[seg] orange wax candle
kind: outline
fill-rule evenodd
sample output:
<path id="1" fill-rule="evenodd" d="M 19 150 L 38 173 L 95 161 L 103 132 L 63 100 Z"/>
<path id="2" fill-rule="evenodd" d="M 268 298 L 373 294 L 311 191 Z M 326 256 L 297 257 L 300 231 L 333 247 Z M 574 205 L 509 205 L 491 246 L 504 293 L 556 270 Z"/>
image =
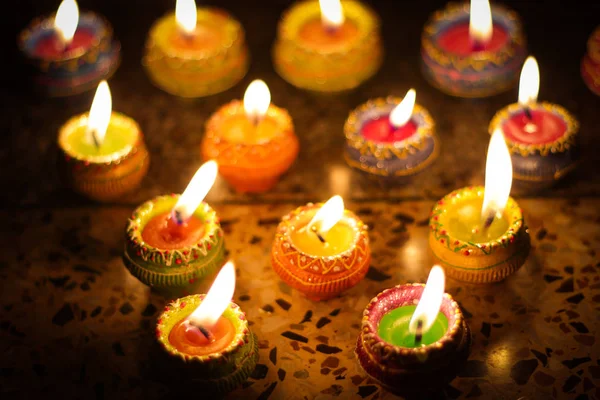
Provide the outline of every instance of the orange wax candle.
<path id="1" fill-rule="evenodd" d="M 334 28 L 328 27 L 319 19 L 314 19 L 306 22 L 300 29 L 298 33 L 298 38 L 302 44 L 308 47 L 320 50 L 334 50 L 346 46 L 358 38 L 360 32 L 357 26 L 354 22 L 347 20 L 338 27 Z"/>
<path id="2" fill-rule="evenodd" d="M 224 120 L 221 127 L 221 137 L 226 140 L 232 143 L 249 144 L 261 144 L 269 141 L 279 133 L 280 125 L 277 120 L 267 114 L 261 121 L 255 123 L 249 119 L 246 115 L 236 114 Z"/>
<path id="3" fill-rule="evenodd" d="M 149 245 L 159 249 L 172 250 L 192 246 L 200 241 L 203 237 L 205 233 L 205 226 L 203 221 L 199 218 L 193 215 L 184 223 L 180 225 L 173 221 L 171 216 L 171 212 L 167 212 L 154 217 L 147 223 L 142 232 L 142 239 Z"/>
<path id="4" fill-rule="evenodd" d="M 204 25 L 202 26 L 197 26 L 192 34 L 188 35 L 184 34 L 177 26 L 173 26 L 170 39 L 173 51 L 189 52 L 209 52 L 217 50 L 225 39 L 224 32 L 209 25 Z"/>
<path id="5" fill-rule="evenodd" d="M 178 322 L 171 331 L 169 335 L 169 342 L 179 351 L 185 354 L 199 356 L 221 352 L 231 343 L 236 333 L 233 325 L 226 317 L 220 317 L 212 328 L 204 331 L 208 334 L 208 338 L 200 329 L 194 326 L 185 319 Z"/>

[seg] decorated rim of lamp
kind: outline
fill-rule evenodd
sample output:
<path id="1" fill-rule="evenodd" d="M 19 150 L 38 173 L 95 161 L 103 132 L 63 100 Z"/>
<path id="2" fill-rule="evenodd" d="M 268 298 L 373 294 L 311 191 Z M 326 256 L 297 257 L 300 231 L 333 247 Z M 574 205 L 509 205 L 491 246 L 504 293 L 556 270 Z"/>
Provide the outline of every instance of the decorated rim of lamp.
<path id="1" fill-rule="evenodd" d="M 460 199 L 469 198 L 483 198 L 484 186 L 471 186 L 455 190 L 445 196 L 435 204 L 430 215 L 429 226 L 432 237 L 446 248 L 456 254 L 460 253 L 466 256 L 487 256 L 494 253 L 498 250 L 508 248 L 516 239 L 520 231 L 525 227 L 522 211 L 517 202 L 511 197 L 509 197 L 504 211 L 504 216 L 509 220 L 509 225 L 505 233 L 493 240 L 486 242 L 478 243 L 470 241 L 465 241 L 451 236 L 444 226 L 439 220 L 442 214 L 446 212 L 446 206 L 454 204 Z"/>
<path id="2" fill-rule="evenodd" d="M 581 63 L 581 74 L 584 81 L 589 89 L 595 94 L 600 96 L 600 61 L 597 63 L 592 60 L 590 54 L 583 56 Z"/>
<path id="3" fill-rule="evenodd" d="M 450 2 L 444 9 L 436 11 L 425 24 L 421 40 L 423 51 L 439 65 L 450 66 L 462 71 L 470 67 L 476 71 L 481 71 L 488 65 L 502 66 L 518 54 L 519 50 L 526 46 L 526 41 L 523 32 L 521 22 L 516 12 L 498 4 L 491 4 L 493 21 L 501 24 L 507 30 L 509 39 L 508 43 L 500 49 L 495 51 L 482 51 L 474 55 L 464 56 L 447 52 L 441 48 L 437 42 L 437 35 L 458 18 L 468 20 L 470 9 L 468 2 L 462 3 Z"/>
<path id="4" fill-rule="evenodd" d="M 94 31 L 94 35 L 91 45 L 86 49 L 79 49 L 66 52 L 63 57 L 52 59 L 45 59 L 29 52 L 26 45 L 36 31 L 41 28 L 50 29 L 56 13 L 41 17 L 36 18 L 30 22 L 28 26 L 21 32 L 18 38 L 18 44 L 20 51 L 30 59 L 43 63 L 55 64 L 59 66 L 68 63 L 73 60 L 80 58 L 93 51 L 99 51 L 104 42 L 111 42 L 113 34 L 113 29 L 110 23 L 105 17 L 90 11 L 80 11 L 79 21 L 85 20 L 89 20 L 93 23 L 99 23 L 99 31 Z"/>
<path id="5" fill-rule="evenodd" d="M 587 44 L 587 53 L 591 60 L 597 63 L 600 63 L 600 25 L 597 26 L 588 39 Z"/>
<path id="6" fill-rule="evenodd" d="M 545 110 L 559 116 L 564 122 L 566 126 L 566 130 L 562 136 L 550 143 L 530 144 L 515 142 L 505 137 L 505 139 L 511 154 L 518 154 L 524 157 L 538 153 L 543 156 L 547 156 L 551 153 L 561 153 L 567 151 L 576 145 L 576 139 L 579 128 L 579 122 L 566 109 L 559 105 L 546 102 L 540 102 L 530 105 L 530 110 Z M 490 122 L 488 130 L 491 135 L 497 127 L 502 129 L 504 122 L 514 115 L 523 112 L 523 107 L 518 103 L 514 103 L 505 107 L 496 113 Z"/>

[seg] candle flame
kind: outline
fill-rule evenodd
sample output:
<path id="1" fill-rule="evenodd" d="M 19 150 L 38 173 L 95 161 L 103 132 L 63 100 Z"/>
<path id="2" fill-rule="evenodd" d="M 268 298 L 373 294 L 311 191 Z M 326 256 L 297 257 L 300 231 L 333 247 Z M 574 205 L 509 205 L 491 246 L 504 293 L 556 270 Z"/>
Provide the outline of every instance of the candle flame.
<path id="1" fill-rule="evenodd" d="M 445 275 L 443 269 L 439 266 L 435 265 L 431 270 L 427 282 L 415 311 L 409 323 L 409 331 L 414 334 L 417 332 L 417 326 L 420 320 L 422 324 L 422 332 L 425 333 L 433 324 L 439 312 L 441 306 L 445 288 Z"/>
<path id="2" fill-rule="evenodd" d="M 197 13 L 196 4 L 194 0 L 177 0 L 175 10 L 175 16 L 178 26 L 183 30 L 185 34 L 189 35 L 193 34 L 196 28 L 197 20 Z"/>
<path id="3" fill-rule="evenodd" d="M 530 55 L 526 60 L 523 66 L 520 77 L 518 101 L 521 105 L 526 106 L 535 103 L 537 100 L 540 84 L 540 76 L 538 64 L 535 58 Z"/>
<path id="4" fill-rule="evenodd" d="M 414 89 L 410 89 L 405 96 L 401 103 L 396 106 L 392 111 L 389 118 L 392 125 L 397 128 L 405 125 L 411 118 L 413 111 L 415 103 L 416 96 L 416 92 Z"/>
<path id="5" fill-rule="evenodd" d="M 271 95 L 267 84 L 262 80 L 253 80 L 245 91 L 243 102 L 245 113 L 250 120 L 257 121 L 263 118 L 269 107 L 271 100 Z"/>
<path id="6" fill-rule="evenodd" d="M 320 6 L 322 23 L 327 27 L 332 28 L 337 28 L 343 24 L 345 19 L 342 7 L 340 0 L 319 0 L 319 4 Z"/>
<path id="7" fill-rule="evenodd" d="M 306 227 L 309 231 L 315 225 L 319 234 L 324 235 L 342 218 L 344 211 L 344 203 L 342 197 L 338 195 L 335 195 L 328 200 L 316 213 L 312 219 Z"/>
<path id="8" fill-rule="evenodd" d="M 90 109 L 87 125 L 88 140 L 93 143 L 99 146 L 103 143 L 110 120 L 112 111 L 112 104 L 111 93 L 107 83 L 104 79 L 98 86 Z"/>
<path id="9" fill-rule="evenodd" d="M 78 6 L 75 0 L 63 0 L 59 6 L 54 21 L 54 28 L 60 37 L 61 41 L 66 45 L 70 44 L 77 28 L 79 17 L 79 13 Z"/>
<path id="10" fill-rule="evenodd" d="M 496 129 L 492 135 L 488 149 L 486 164 L 484 197 L 482 209 L 482 220 L 486 220 L 490 216 L 501 217 L 509 197 L 512 183 L 512 165 L 510 153 L 500 129 Z"/>
<path id="11" fill-rule="evenodd" d="M 493 27 L 491 10 L 489 0 L 471 0 L 470 7 L 469 36 L 473 42 L 481 44 L 487 44 L 491 39 L 493 31 Z"/>
<path id="12" fill-rule="evenodd" d="M 218 165 L 214 159 L 201 165 L 193 177 L 185 190 L 181 195 L 172 211 L 172 217 L 177 223 L 181 224 L 188 221 L 214 184 L 218 171 Z"/>
<path id="13" fill-rule="evenodd" d="M 194 324 L 210 330 L 216 323 L 223 313 L 227 308 L 233 297 L 235 286 L 235 268 L 232 261 L 228 261 L 222 268 L 216 277 L 211 287 L 200 305 L 189 315 L 188 320 Z"/>

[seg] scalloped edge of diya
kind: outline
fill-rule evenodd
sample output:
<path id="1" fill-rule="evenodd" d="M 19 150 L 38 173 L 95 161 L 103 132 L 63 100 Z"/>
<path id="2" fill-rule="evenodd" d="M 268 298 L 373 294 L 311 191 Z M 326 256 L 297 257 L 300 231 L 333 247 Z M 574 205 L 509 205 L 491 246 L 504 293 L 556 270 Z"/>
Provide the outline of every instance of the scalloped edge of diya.
<path id="1" fill-rule="evenodd" d="M 386 389 L 400 395 L 418 391 L 421 395 L 428 390 L 448 382 L 454 378 L 461 364 L 466 361 L 470 353 L 472 339 L 470 330 L 458 305 L 448 293 L 444 294 L 440 310 L 448 320 L 448 330 L 440 340 L 432 344 L 416 348 L 401 347 L 385 342 L 378 334 L 378 326 L 381 319 L 387 312 L 398 307 L 417 304 L 425 286 L 421 284 L 405 284 L 386 289 L 371 300 L 363 312 L 361 327 L 356 346 L 355 355 L 359 364 L 366 374 Z"/>
<path id="2" fill-rule="evenodd" d="M 600 64 L 600 24 L 592 33 L 588 39 L 587 44 L 587 55 L 590 57 L 591 61 L 597 64 Z"/>
<path id="3" fill-rule="evenodd" d="M 236 143 L 225 140 L 220 133 L 220 127 L 224 120 L 234 115 L 245 113 L 242 100 L 234 100 L 222 107 L 210 117 L 206 124 L 206 131 L 201 144 L 201 155 L 204 160 L 215 159 L 219 166 L 219 174 L 240 193 L 261 193 L 269 190 L 276 185 L 280 178 L 294 163 L 299 152 L 299 140 L 295 134 L 292 119 L 286 110 L 270 104 L 265 116 L 276 120 L 280 128 L 276 136 L 266 142 L 254 144 Z"/>
<path id="4" fill-rule="evenodd" d="M 563 136 L 552 142 L 540 144 L 525 144 L 514 142 L 505 136 L 506 143 L 511 154 L 513 169 L 513 177 L 515 185 L 525 189 L 541 189 L 549 187 L 573 170 L 579 164 L 579 151 L 577 143 L 577 139 L 579 128 L 579 122 L 562 106 L 546 102 L 540 102 L 530 105 L 531 110 L 543 109 L 559 116 L 565 122 L 566 130 Z M 496 113 L 489 124 L 489 133 L 492 134 L 496 128 L 501 128 L 504 122 L 512 116 L 523 112 L 523 107 L 516 102 L 505 107 Z"/>
<path id="5" fill-rule="evenodd" d="M 587 87 L 596 95 L 600 96 L 600 62 L 598 63 L 594 62 L 590 55 L 588 54 L 582 58 L 581 65 L 581 74 L 584 81 Z"/>
<path id="6" fill-rule="evenodd" d="M 290 231 L 294 230 L 296 222 L 301 214 L 314 209 L 319 209 L 324 203 L 309 204 L 299 207 L 283 217 L 277 228 L 271 252 L 271 263 L 274 270 L 284 282 L 304 295 L 309 299 L 315 301 L 326 300 L 337 296 L 342 292 L 355 286 L 364 278 L 370 266 L 371 254 L 369 246 L 368 227 L 355 214 L 348 210 L 344 210 L 344 218 L 348 221 L 352 221 L 351 225 L 355 230 L 355 241 L 350 249 L 344 252 L 333 256 L 325 257 L 319 257 L 307 254 L 296 248 L 290 237 Z"/>
<path id="7" fill-rule="evenodd" d="M 163 350 L 165 362 L 173 368 L 167 368 L 172 371 L 176 371 L 177 379 L 181 379 L 199 390 L 207 390 L 212 394 L 229 392 L 244 382 L 250 375 L 254 369 L 259 358 L 258 343 L 255 335 L 250 331 L 245 314 L 236 303 L 231 302 L 221 317 L 228 319 L 234 326 L 236 333 L 231 343 L 221 352 L 200 356 L 183 354 L 169 343 L 169 334 L 176 324 L 191 314 L 199 305 L 206 295 L 199 295 L 193 295 L 178 299 L 166 306 L 163 312 L 157 320 L 156 334 L 158 342 Z"/>
<path id="8" fill-rule="evenodd" d="M 429 223 L 430 232 L 429 237 L 430 248 L 436 259 L 440 262 L 448 276 L 461 281 L 473 283 L 487 283 L 501 281 L 518 270 L 525 263 L 530 251 L 530 238 L 521 209 L 513 198 L 509 197 L 504 214 L 509 222 L 509 226 L 506 232 L 498 238 L 487 242 L 477 243 L 462 240 L 452 237 L 441 222 L 439 222 L 440 217 L 446 210 L 447 205 L 469 197 L 483 197 L 484 186 L 471 186 L 455 190 L 444 197 L 436 203 L 431 212 Z"/>
<path id="9" fill-rule="evenodd" d="M 34 32 L 41 28 L 49 25 L 50 21 L 54 19 L 55 13 L 34 19 L 20 34 L 18 38 L 18 47 L 23 57 L 31 67 L 36 90 L 42 94 L 52 97 L 62 97 L 80 94 L 89 90 L 96 88 L 100 81 L 109 79 L 119 67 L 121 58 L 120 53 L 121 46 L 119 41 L 113 37 L 113 27 L 105 17 L 90 11 L 80 12 L 80 21 L 87 19 L 100 22 L 101 26 L 99 30 L 95 35 L 92 45 L 87 50 L 71 51 L 66 53 L 65 57 L 48 60 L 35 56 L 28 51 L 26 44 Z"/>
<path id="10" fill-rule="evenodd" d="M 58 137 L 58 144 L 59 154 L 57 163 L 60 176 L 65 183 L 76 192 L 93 200 L 101 202 L 110 202 L 137 188 L 149 170 L 150 157 L 144 142 L 143 135 L 137 122 L 124 114 L 113 111 L 111 117 L 112 123 L 119 123 L 136 132 L 137 136 L 135 144 L 126 148 L 120 152 L 116 152 L 116 157 L 110 156 L 97 156 L 81 157 L 72 153 L 65 141 L 68 134 L 74 130 L 73 126 L 80 125 L 87 120 L 89 113 L 84 113 L 71 118 L 61 127 Z"/>
<path id="11" fill-rule="evenodd" d="M 502 25 L 508 33 L 509 41 L 503 48 L 497 51 L 485 51 L 479 52 L 475 55 L 461 56 L 444 51 L 437 43 L 437 35 L 459 18 L 460 22 L 469 19 L 469 3 L 458 3 L 450 2 L 444 9 L 436 11 L 425 24 L 421 40 L 421 71 L 430 85 L 448 95 L 465 98 L 478 98 L 492 96 L 506 91 L 515 86 L 519 78 L 520 71 L 527 55 L 526 48 L 526 41 L 523 31 L 521 22 L 516 12 L 498 4 L 491 4 L 493 22 Z"/>
<path id="12" fill-rule="evenodd" d="M 363 122 L 362 116 L 369 113 L 376 114 L 388 113 L 403 100 L 399 97 L 389 96 L 385 98 L 378 98 L 367 101 L 351 111 L 344 125 L 344 132 L 346 139 L 344 158 L 349 166 L 384 184 L 407 183 L 411 177 L 421 172 L 435 161 L 439 154 L 439 140 L 435 132 L 435 122 L 427 110 L 418 104 L 414 105 L 412 120 L 417 122 L 418 129 L 412 136 L 402 141 L 391 143 L 378 143 L 365 139 L 361 134 Z"/>
<path id="13" fill-rule="evenodd" d="M 161 24 L 168 24 L 170 18 L 174 18 L 174 12 L 169 12 L 155 22 L 150 29 L 147 38 L 142 63 L 152 83 L 160 89 L 172 95 L 189 98 L 204 97 L 222 92 L 236 85 L 248 72 L 250 60 L 249 51 L 245 41 L 245 32 L 241 23 L 225 10 L 215 7 L 197 7 L 198 22 L 215 17 L 223 18 L 226 37 L 222 45 L 215 50 L 199 53 L 197 57 L 190 57 L 182 58 L 169 49 L 159 45 L 154 37 Z"/>
<path id="14" fill-rule="evenodd" d="M 318 51 L 313 48 L 302 45 L 297 39 L 297 29 L 304 22 L 313 18 L 320 20 L 320 10 L 318 1 L 305 0 L 294 3 L 283 13 L 278 23 L 277 36 L 272 51 L 272 56 L 274 67 L 279 76 L 297 88 L 320 92 L 340 92 L 354 89 L 377 73 L 383 61 L 383 55 L 384 51 L 380 31 L 380 21 L 376 13 L 368 6 L 360 1 L 350 0 L 341 1 L 346 19 L 354 22 L 360 31 L 360 36 L 353 45 L 349 45 L 335 51 Z"/>
<path id="15" fill-rule="evenodd" d="M 194 215 L 203 220 L 206 225 L 205 235 L 197 244 L 174 250 L 168 250 L 158 249 L 146 243 L 142 237 L 142 232 L 147 222 L 153 217 L 163 212 L 167 212 L 174 207 L 179 197 L 178 193 L 156 197 L 142 204 L 134 210 L 126 225 L 126 242 L 123 257 L 124 264 L 131 273 L 137 279 L 168 297 L 176 297 L 192 293 L 197 289 L 204 279 L 215 273 L 225 262 L 225 247 L 223 235 L 216 212 L 206 203 L 201 203 L 199 207 L 195 210 Z"/>

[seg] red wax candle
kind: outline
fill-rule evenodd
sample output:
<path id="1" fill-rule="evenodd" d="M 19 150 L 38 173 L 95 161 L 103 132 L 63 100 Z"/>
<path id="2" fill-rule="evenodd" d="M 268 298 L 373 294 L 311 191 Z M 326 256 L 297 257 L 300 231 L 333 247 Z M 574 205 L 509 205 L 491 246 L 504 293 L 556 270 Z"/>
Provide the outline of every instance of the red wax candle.
<path id="1" fill-rule="evenodd" d="M 507 44 L 509 37 L 507 32 L 503 27 L 496 24 L 493 25 L 493 33 L 489 42 L 482 46 L 475 46 L 469 34 L 469 21 L 457 24 L 449 28 L 439 35 L 438 44 L 444 51 L 462 56 L 467 56 L 480 51 L 497 51 Z"/>
<path id="2" fill-rule="evenodd" d="M 553 142 L 563 136 L 567 130 L 567 126 L 564 120 L 559 116 L 551 112 L 542 109 L 540 110 L 531 110 L 531 119 L 528 118 L 524 112 L 512 115 L 503 125 L 504 134 L 507 140 L 517 143 L 524 144 L 544 144 Z"/>
<path id="3" fill-rule="evenodd" d="M 71 42 L 68 46 L 64 47 L 63 43 L 56 34 L 45 36 L 37 42 L 34 50 L 34 54 L 39 57 L 45 59 L 62 57 L 65 53 L 79 50 L 84 51 L 91 47 L 94 40 L 94 33 L 86 29 L 82 29 L 78 28 L 75 33 Z"/>
<path id="4" fill-rule="evenodd" d="M 413 135 L 417 130 L 417 125 L 411 120 L 402 126 L 398 127 L 394 127 L 390 122 L 388 114 L 379 118 L 371 120 L 364 124 L 361 130 L 361 135 L 367 140 L 380 143 L 392 143 L 404 140 Z"/>
<path id="5" fill-rule="evenodd" d="M 232 323 L 226 318 L 220 317 L 215 325 L 206 331 L 208 338 L 197 328 L 188 323 L 187 320 L 180 321 L 174 326 L 169 335 L 169 341 L 176 349 L 185 354 L 199 356 L 220 352 L 226 348 L 232 341 L 235 335 L 235 329 Z"/>
<path id="6" fill-rule="evenodd" d="M 190 219 L 182 225 L 178 225 L 175 221 L 172 220 L 170 211 L 156 216 L 147 223 L 142 232 L 142 238 L 148 244 L 156 248 L 169 250 L 174 249 L 179 249 L 193 245 L 199 242 L 205 234 L 205 227 L 203 221 L 199 218 L 192 215 Z"/>

